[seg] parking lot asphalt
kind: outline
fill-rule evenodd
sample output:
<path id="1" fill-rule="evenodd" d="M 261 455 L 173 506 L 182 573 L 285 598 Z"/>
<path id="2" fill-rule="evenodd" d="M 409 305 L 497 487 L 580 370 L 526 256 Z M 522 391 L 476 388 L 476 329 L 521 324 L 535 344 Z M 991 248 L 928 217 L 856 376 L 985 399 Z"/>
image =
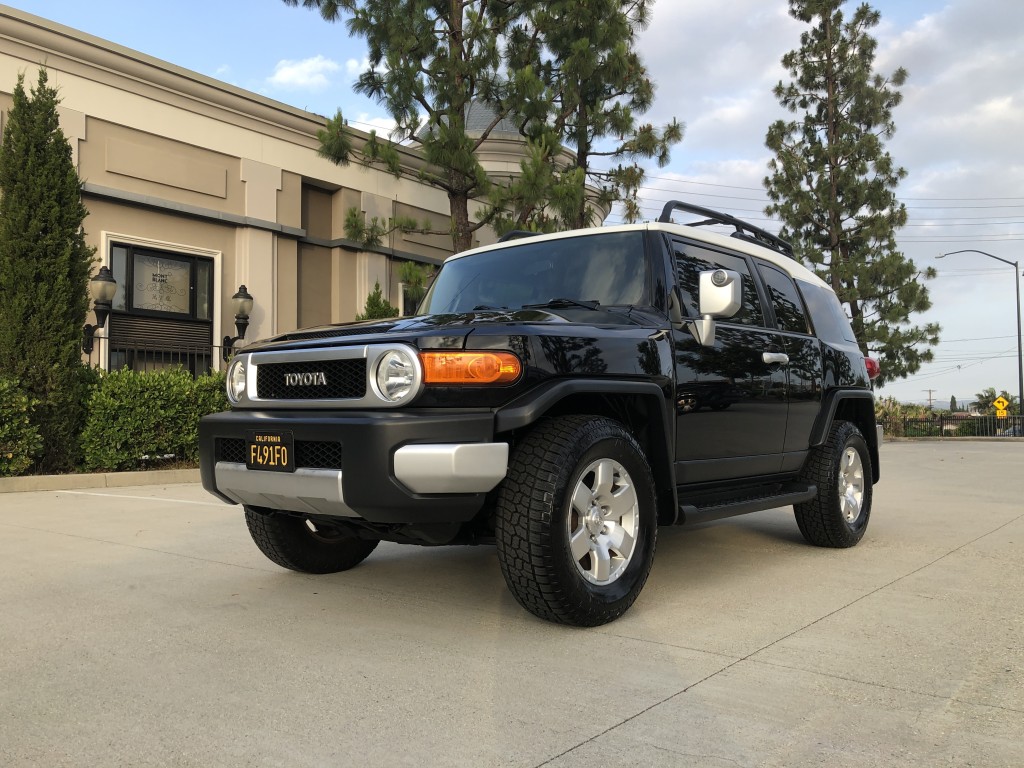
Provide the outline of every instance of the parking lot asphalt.
<path id="1" fill-rule="evenodd" d="M 867 537 L 853 550 L 822 550 L 803 544 L 790 509 L 765 512 L 689 529 L 662 529 L 652 578 L 624 619 L 587 631 L 546 624 L 522 610 L 505 589 L 492 547 L 422 548 L 383 544 L 365 563 L 348 573 L 316 577 L 287 572 L 267 561 L 250 541 L 239 508 L 221 504 L 193 484 L 0 494 L 0 766 L 554 766 L 1022 766 L 1024 758 L 1024 442 L 896 442 L 882 445 L 882 476 Z"/>

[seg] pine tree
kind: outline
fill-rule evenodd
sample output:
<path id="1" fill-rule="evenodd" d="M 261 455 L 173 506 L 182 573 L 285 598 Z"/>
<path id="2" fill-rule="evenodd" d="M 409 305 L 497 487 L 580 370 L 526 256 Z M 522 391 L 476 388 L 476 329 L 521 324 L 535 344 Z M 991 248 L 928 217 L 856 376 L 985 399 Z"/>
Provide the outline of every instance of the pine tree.
<path id="1" fill-rule="evenodd" d="M 766 143 L 775 156 L 769 163 L 770 173 L 764 181 L 771 202 L 764 211 L 783 221 L 782 236 L 792 240 L 798 257 L 830 284 L 847 307 L 863 352 L 884 359 L 878 384 L 913 373 L 934 357 L 929 347 L 938 343 L 938 324 L 912 325 L 909 317 L 932 306 L 923 280 L 936 276 L 933 269 L 920 270 L 896 248 L 895 233 L 908 220 L 905 206 L 896 199 L 895 189 L 907 171 L 895 165 L 883 142 L 896 131 L 892 112 L 902 99 L 899 89 L 909 76 L 902 67 L 887 77 L 872 72 L 877 42 L 868 32 L 879 23 L 880 14 L 865 3 L 856 8 L 848 22 L 843 20 L 842 0 L 790 0 L 790 15 L 812 27 L 801 35 L 801 46 L 782 57 L 794 82 L 778 84 L 773 91 L 781 104 L 801 117 L 790 121 L 780 120 L 769 126 Z"/>
<path id="2" fill-rule="evenodd" d="M 955 413 L 958 409 L 958 405 L 955 396 L 951 396 L 949 409 L 951 413 Z"/>
<path id="3" fill-rule="evenodd" d="M 375 290 L 369 294 L 365 303 L 363 314 L 357 314 L 355 320 L 359 321 L 377 319 L 385 319 L 397 317 L 399 313 L 398 309 L 392 306 L 387 300 L 383 298 L 381 287 L 378 280 L 375 284 Z"/>
<path id="4" fill-rule="evenodd" d="M 86 245 L 82 224 L 87 212 L 80 198 L 81 183 L 72 159 L 71 147 L 60 128 L 57 110 L 58 92 L 48 85 L 46 70 L 40 69 L 36 86 L 26 95 L 23 74 L 18 77 L 0 151 L 0 372 L 17 379 L 26 393 L 41 404 L 33 415 L 43 441 L 43 454 L 38 467 L 42 471 L 70 470 L 78 457 L 78 435 L 84 420 L 83 391 L 85 377 L 80 348 L 88 306 L 87 285 L 95 250 Z"/>
<path id="5" fill-rule="evenodd" d="M 453 247 L 456 252 L 471 247 L 473 234 L 489 220 L 485 217 L 472 222 L 469 212 L 470 201 L 487 197 L 491 183 L 474 153 L 512 108 L 501 37 L 515 17 L 532 3 L 500 0 L 453 0 L 441 4 L 430 0 L 283 0 L 288 5 L 317 9 L 326 21 L 338 21 L 345 14 L 349 33 L 367 40 L 370 68 L 360 75 L 354 90 L 384 104 L 397 124 L 393 139 L 407 140 L 421 148 L 427 165 L 420 173 L 422 180 L 448 193 Z M 348 163 L 354 147 L 346 124 L 340 112 L 320 134 L 321 154 L 339 164 Z M 362 150 L 363 161 L 382 164 L 397 175 L 402 171 L 397 150 L 373 132 Z M 473 103 L 487 104 L 495 116 L 489 126 L 467 135 L 467 117 Z M 528 70 L 518 74 L 520 80 L 536 80 Z"/>
<path id="6" fill-rule="evenodd" d="M 534 208 L 539 212 L 547 201 L 554 201 L 549 207 L 571 229 L 592 224 L 584 184 L 599 190 L 598 202 L 623 201 L 625 220 L 634 222 L 641 217 L 636 195 L 646 176 L 638 160 L 654 158 L 662 168 L 670 161 L 670 147 L 682 139 L 683 126 L 675 119 L 660 129 L 650 124 L 637 124 L 637 117 L 651 108 L 655 87 L 636 49 L 638 33 L 648 25 L 653 0 L 550 0 L 535 6 L 523 24 L 512 30 L 513 47 L 523 59 L 512 64 L 516 69 L 536 65 L 547 95 L 536 103 L 547 108 L 549 113 L 525 126 L 526 132 L 540 148 L 542 157 L 530 157 L 534 165 L 538 159 L 556 163 L 562 160 L 555 151 L 558 141 L 571 149 L 574 156 L 565 168 L 552 171 L 548 189 L 535 185 L 543 193 Z M 524 178 L 541 173 L 524 167 Z"/>

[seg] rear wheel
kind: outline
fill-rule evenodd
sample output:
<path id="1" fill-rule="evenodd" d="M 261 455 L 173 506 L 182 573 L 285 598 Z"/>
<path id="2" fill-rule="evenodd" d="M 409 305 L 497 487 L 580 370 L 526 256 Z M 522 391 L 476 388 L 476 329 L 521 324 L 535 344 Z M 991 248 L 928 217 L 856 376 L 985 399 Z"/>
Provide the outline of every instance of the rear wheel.
<path id="1" fill-rule="evenodd" d="M 265 509 L 246 506 L 245 511 L 246 523 L 251 536 L 258 547 L 268 559 L 287 569 L 308 573 L 324 574 L 348 570 L 363 561 L 376 547 L 379 541 L 361 539 L 352 528 L 342 523 L 331 525 L 318 524 L 306 518 Z"/>
<path id="2" fill-rule="evenodd" d="M 801 533 L 808 542 L 818 546 L 844 548 L 855 546 L 864 535 L 870 518 L 872 495 L 872 472 L 870 454 L 864 437 L 855 424 L 838 420 L 832 425 L 828 439 L 824 444 L 813 449 L 803 473 L 804 479 L 817 485 L 818 495 L 811 501 L 794 505 L 796 520 Z"/>
<path id="3" fill-rule="evenodd" d="M 539 424 L 519 443 L 511 458 L 508 476 L 499 489 L 497 535 L 499 562 L 508 587 L 519 603 L 542 619 L 579 626 L 596 626 L 617 619 L 632 605 L 648 577 L 655 549 L 657 525 L 652 474 L 641 447 L 624 426 L 607 418 L 590 416 L 564 416 Z"/>

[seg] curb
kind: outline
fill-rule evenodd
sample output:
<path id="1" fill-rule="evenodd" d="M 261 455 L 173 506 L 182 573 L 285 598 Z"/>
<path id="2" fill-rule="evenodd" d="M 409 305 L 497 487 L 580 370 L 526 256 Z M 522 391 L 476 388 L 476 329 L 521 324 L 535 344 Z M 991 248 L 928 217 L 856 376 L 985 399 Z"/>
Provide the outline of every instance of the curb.
<path id="1" fill-rule="evenodd" d="M 9 478 L 0 478 L 0 494 L 7 493 L 104 488 L 157 485 L 200 483 L 200 469 L 179 469 L 177 470 L 154 470 L 110 473 L 25 476 Z"/>

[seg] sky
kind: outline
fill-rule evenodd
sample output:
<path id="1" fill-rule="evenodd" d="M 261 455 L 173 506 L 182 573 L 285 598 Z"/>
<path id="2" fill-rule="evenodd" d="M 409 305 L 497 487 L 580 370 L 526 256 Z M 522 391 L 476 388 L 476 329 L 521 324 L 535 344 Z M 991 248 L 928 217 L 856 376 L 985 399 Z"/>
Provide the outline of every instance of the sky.
<path id="1" fill-rule="evenodd" d="M 885 76 L 902 66 L 910 73 L 894 116 L 897 130 L 886 146 L 896 163 L 908 171 L 896 194 L 908 208 L 909 222 L 897 235 L 898 246 L 921 270 L 935 266 L 939 276 L 927 283 L 934 308 L 912 318 L 915 323 L 936 322 L 943 326 L 934 361 L 909 378 L 885 384 L 878 395 L 947 407 L 952 396 L 962 404 L 987 387 L 1018 393 L 1017 305 L 1013 267 L 973 251 L 936 259 L 948 251 L 977 250 L 1024 265 L 1024 2 L 1014 0 L 872 0 L 883 20 L 873 33 L 879 43 L 875 70 Z M 762 183 L 770 156 L 763 141 L 769 124 L 785 114 L 770 92 L 777 82 L 789 79 L 779 60 L 798 45 L 804 25 L 788 16 L 785 0 L 656 0 L 650 25 L 641 35 L 639 49 L 657 88 L 655 103 L 643 119 L 660 125 L 675 117 L 687 126 L 667 168 L 650 167 L 642 195 L 644 216 L 656 219 L 665 200 L 680 199 L 729 213 L 775 232 L 778 225 L 763 216 L 767 200 Z M 325 117 L 341 109 L 355 128 L 390 127 L 385 109 L 351 91 L 353 80 L 366 65 L 366 44 L 347 36 L 344 25 L 324 22 L 317 13 L 276 0 L 177 0 L 161 3 L 112 0 L 10 0 L 6 4 Z M 607 223 L 619 221 L 615 210 Z"/>

